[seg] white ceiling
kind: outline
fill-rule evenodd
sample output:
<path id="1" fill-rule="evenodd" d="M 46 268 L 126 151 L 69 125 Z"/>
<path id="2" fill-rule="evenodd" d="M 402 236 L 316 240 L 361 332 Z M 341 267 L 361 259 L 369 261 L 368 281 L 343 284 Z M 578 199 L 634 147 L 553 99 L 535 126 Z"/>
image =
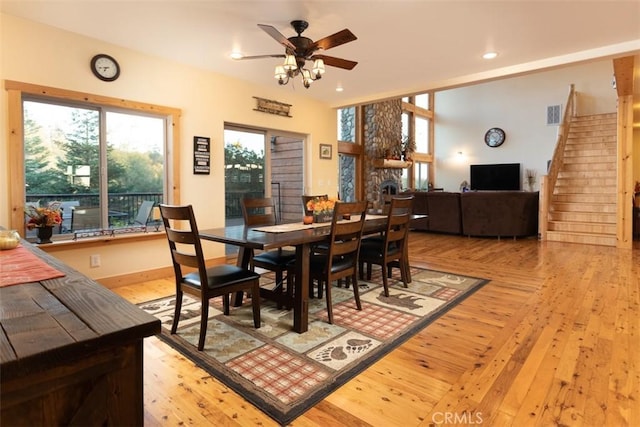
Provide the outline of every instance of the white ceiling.
<path id="1" fill-rule="evenodd" d="M 61 28 L 138 51 L 262 84 L 277 85 L 272 69 L 283 60 L 274 58 L 238 61 L 228 58 L 231 51 L 238 50 L 247 55 L 280 54 L 285 50 L 255 24 L 270 24 L 287 37 L 296 35 L 289 23 L 293 19 L 306 19 L 310 25 L 303 35 L 315 41 L 348 27 L 359 40 L 322 52 L 327 55 L 357 61 L 358 65 L 351 71 L 328 67 L 324 78 L 305 90 L 299 77 L 281 90 L 300 92 L 335 106 L 355 104 L 367 101 L 452 86 L 597 58 L 620 56 L 640 52 L 640 1 L 519 1 L 350 0 L 334 1 L 250 0 L 142 0 L 138 1 L 102 0 L 1 0 L 0 8 L 2 12 Z M 499 52 L 499 56 L 492 61 L 483 60 L 480 55 L 491 50 Z M 339 84 L 345 88 L 341 93 L 334 91 Z M 121 64 L 125 74 L 127 64 Z"/>

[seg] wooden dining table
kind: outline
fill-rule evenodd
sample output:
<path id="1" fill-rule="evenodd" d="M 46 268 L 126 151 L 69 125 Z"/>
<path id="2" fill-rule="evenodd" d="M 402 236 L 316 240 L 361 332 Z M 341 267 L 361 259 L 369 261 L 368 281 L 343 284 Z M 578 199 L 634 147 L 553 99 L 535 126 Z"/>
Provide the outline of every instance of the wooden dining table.
<path id="1" fill-rule="evenodd" d="M 238 254 L 237 265 L 244 268 L 248 268 L 253 250 L 261 250 L 266 251 L 286 247 L 295 247 L 296 256 L 295 269 L 295 284 L 293 304 L 294 318 L 293 330 L 301 334 L 308 331 L 309 282 L 309 267 L 310 249 L 313 245 L 326 240 L 330 232 L 330 222 L 320 226 L 316 224 L 299 229 L 289 231 L 283 226 L 282 231 L 274 232 L 261 231 L 264 227 L 248 227 L 241 225 L 199 230 L 200 239 L 238 246 L 240 250 Z M 375 234 L 385 230 L 387 217 L 383 215 L 367 215 L 364 227 L 364 234 Z M 236 305 L 241 301 L 236 301 Z"/>

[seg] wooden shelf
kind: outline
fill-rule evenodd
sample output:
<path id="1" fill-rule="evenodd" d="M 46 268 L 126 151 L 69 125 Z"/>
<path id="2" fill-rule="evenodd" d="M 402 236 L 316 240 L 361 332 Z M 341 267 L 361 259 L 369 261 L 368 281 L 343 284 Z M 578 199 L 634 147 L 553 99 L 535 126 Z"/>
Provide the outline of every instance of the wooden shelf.
<path id="1" fill-rule="evenodd" d="M 374 159 L 373 162 L 374 167 L 379 168 L 402 169 L 410 167 L 412 165 L 412 161 L 408 161 L 392 159 Z"/>

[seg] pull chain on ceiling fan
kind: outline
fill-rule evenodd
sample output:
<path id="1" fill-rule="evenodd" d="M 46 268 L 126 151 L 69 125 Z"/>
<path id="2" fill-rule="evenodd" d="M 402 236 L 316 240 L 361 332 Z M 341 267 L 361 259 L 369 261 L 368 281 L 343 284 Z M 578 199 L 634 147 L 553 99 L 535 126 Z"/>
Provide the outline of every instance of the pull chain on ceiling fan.
<path id="1" fill-rule="evenodd" d="M 284 58 L 284 64 L 276 66 L 274 76 L 278 81 L 280 85 L 285 85 L 294 77 L 300 74 L 305 88 L 309 88 L 312 82 L 321 78 L 325 71 L 325 65 L 351 70 L 356 66 L 357 62 L 325 55 L 315 54 L 318 50 L 325 50 L 356 40 L 356 37 L 348 28 L 314 42 L 310 39 L 301 35 L 308 27 L 308 22 L 301 20 L 295 20 L 290 23 L 298 35 L 287 38 L 271 25 L 257 24 L 260 28 L 268 34 L 285 48 L 285 54 L 273 54 L 267 55 L 245 56 L 237 59 Z M 314 61 L 311 70 L 306 68 L 306 61 Z"/>

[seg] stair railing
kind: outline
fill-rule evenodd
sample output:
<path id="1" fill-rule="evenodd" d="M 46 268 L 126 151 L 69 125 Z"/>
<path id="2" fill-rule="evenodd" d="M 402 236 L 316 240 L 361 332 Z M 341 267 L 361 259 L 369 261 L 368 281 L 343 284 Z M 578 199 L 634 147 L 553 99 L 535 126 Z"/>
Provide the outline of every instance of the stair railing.
<path id="1" fill-rule="evenodd" d="M 539 238 L 545 241 L 548 227 L 548 218 L 551 201 L 559 172 L 564 162 L 564 153 L 569 131 L 571 118 L 576 115 L 576 98 L 577 94 L 574 88 L 574 84 L 571 84 L 567 101 L 565 107 L 561 124 L 559 126 L 557 140 L 553 156 L 546 175 L 541 177 L 539 212 Z"/>

